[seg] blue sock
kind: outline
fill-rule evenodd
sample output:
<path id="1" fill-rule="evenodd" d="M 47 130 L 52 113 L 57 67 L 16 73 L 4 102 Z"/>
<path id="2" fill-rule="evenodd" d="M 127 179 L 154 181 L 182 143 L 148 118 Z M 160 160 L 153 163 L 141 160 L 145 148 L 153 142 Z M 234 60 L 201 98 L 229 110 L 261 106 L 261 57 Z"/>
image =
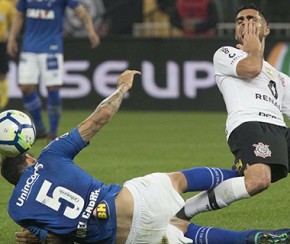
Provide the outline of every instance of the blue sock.
<path id="1" fill-rule="evenodd" d="M 185 233 L 185 237 L 192 239 L 194 244 L 202 244 L 206 243 L 217 244 L 246 244 L 246 238 L 250 233 L 255 232 L 259 232 L 255 230 L 251 230 L 241 231 L 242 232 L 228 230 L 209 227 L 199 226 L 192 223 L 188 226 L 187 232 Z"/>
<path id="2" fill-rule="evenodd" d="M 187 192 L 190 191 L 200 191 L 212 189 L 218 185 L 223 181 L 230 178 L 237 177 L 238 177 L 237 171 L 219 168 L 205 167 L 196 167 L 189 169 L 185 170 L 181 170 L 181 171 L 185 176 L 187 180 L 188 186 Z"/>
<path id="3" fill-rule="evenodd" d="M 53 91 L 48 91 L 47 106 L 49 120 L 50 130 L 50 135 L 57 135 L 57 131 L 61 115 L 62 107 L 61 101 L 60 92 L 59 90 L 51 90 Z"/>
<path id="4" fill-rule="evenodd" d="M 24 107 L 31 115 L 35 125 L 37 131 L 44 131 L 45 129 L 44 123 L 43 122 L 41 113 L 42 105 L 40 97 L 37 91 L 32 92 L 34 93 L 28 95 L 24 94 L 23 95 L 23 101 Z"/>

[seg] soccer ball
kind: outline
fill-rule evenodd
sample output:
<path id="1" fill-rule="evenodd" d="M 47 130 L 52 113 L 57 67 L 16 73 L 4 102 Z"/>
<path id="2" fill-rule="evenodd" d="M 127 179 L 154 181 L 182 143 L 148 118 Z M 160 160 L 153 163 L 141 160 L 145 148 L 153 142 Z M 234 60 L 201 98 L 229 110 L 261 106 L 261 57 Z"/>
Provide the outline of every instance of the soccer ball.
<path id="1" fill-rule="evenodd" d="M 20 155 L 29 150 L 35 141 L 36 133 L 35 127 L 31 119 L 24 113 L 20 111 L 16 110 L 8 110 L 0 113 L 0 154 L 1 154 L 7 157 L 15 157 Z"/>

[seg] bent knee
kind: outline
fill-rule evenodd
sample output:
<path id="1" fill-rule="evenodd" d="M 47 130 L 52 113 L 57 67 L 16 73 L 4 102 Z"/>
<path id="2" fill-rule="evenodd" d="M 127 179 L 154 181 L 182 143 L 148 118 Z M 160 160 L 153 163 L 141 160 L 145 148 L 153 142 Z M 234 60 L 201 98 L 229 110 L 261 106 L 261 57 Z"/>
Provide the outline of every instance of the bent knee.
<path id="1" fill-rule="evenodd" d="M 187 181 L 183 173 L 179 172 L 175 172 L 171 173 L 168 173 L 168 175 L 170 178 L 173 186 L 176 191 L 180 194 L 185 192 L 187 188 Z"/>
<path id="2" fill-rule="evenodd" d="M 245 178 L 246 188 L 248 192 L 251 196 L 255 195 L 265 190 L 270 186 L 271 182 L 271 169 L 268 165 L 262 164 L 256 164 L 247 167 L 245 173 Z"/>
<path id="3" fill-rule="evenodd" d="M 36 90 L 36 86 L 34 85 L 20 85 L 19 87 L 21 90 L 23 94 L 27 95 L 32 93 Z"/>
<path id="4" fill-rule="evenodd" d="M 272 182 L 267 179 L 263 178 L 259 178 L 259 179 L 246 180 L 246 188 L 248 192 L 251 196 L 255 195 L 265 190 L 270 186 L 271 183 Z"/>
<path id="5" fill-rule="evenodd" d="M 189 221 L 180 219 L 181 218 L 174 217 L 170 220 L 170 224 L 176 227 L 184 233 L 186 233 L 187 230 L 190 223 Z"/>

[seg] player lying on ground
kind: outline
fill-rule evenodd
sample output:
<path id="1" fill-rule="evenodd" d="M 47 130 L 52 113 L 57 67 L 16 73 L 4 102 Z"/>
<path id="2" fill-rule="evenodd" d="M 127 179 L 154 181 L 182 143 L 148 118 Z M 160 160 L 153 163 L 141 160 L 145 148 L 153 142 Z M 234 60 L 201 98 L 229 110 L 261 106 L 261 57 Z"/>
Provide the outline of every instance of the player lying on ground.
<path id="1" fill-rule="evenodd" d="M 118 110 L 125 94 L 132 87 L 134 75 L 141 74 L 137 71 L 124 71 L 117 80 L 117 91 L 101 102 L 93 113 L 75 128 L 52 142 L 45 148 L 37 159 L 28 154 L 13 158 L 8 157 L 3 160 L 1 172 L 5 179 L 15 186 L 9 202 L 8 212 L 15 222 L 28 230 L 41 240 L 54 239 L 56 243 L 87 243 L 91 242 L 136 244 L 141 243 L 210 243 L 236 244 L 283 243 L 289 239 L 290 229 L 267 232 L 256 230 L 248 230 L 239 232 L 195 225 L 187 221 L 175 218 L 176 213 L 184 206 L 184 201 L 180 194 L 187 192 L 204 190 L 212 188 L 222 180 L 237 176 L 235 172 L 230 170 L 204 167 L 195 168 L 169 173 L 155 173 L 129 180 L 122 185 L 106 185 L 91 176 L 76 165 L 73 161 L 74 157 L 81 151 L 105 124 L 111 120 Z M 17 234 L 18 242 L 27 242 L 28 231 L 25 231 Z M 96 160 L 96 164 L 100 163 Z"/>

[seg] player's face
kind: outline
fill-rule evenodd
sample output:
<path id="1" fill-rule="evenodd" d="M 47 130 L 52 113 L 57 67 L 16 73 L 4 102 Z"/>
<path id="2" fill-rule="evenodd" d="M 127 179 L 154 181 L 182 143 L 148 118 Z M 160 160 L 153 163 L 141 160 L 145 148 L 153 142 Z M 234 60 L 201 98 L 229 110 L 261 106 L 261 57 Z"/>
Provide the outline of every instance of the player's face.
<path id="1" fill-rule="evenodd" d="M 249 24 L 250 24 L 250 20 L 252 20 L 252 24 L 257 28 L 258 34 L 261 41 L 266 34 L 265 33 L 266 21 L 260 16 L 258 11 L 253 9 L 247 9 L 240 11 L 238 15 L 237 14 L 235 23 L 236 27 L 235 32 L 235 37 L 238 42 L 238 43 L 243 44 L 243 40 L 245 32 L 245 26 Z"/>

